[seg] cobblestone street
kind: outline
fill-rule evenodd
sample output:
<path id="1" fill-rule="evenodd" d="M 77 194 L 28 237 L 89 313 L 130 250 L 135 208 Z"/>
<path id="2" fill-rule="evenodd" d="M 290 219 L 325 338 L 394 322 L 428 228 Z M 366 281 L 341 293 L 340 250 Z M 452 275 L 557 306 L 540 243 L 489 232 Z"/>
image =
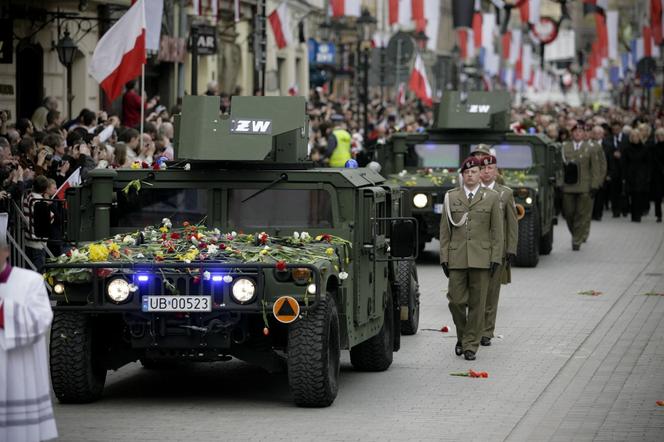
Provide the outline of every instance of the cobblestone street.
<path id="1" fill-rule="evenodd" d="M 513 283 L 503 289 L 494 344 L 480 349 L 477 360 L 471 363 L 453 355 L 454 330 L 444 294 L 445 282 L 434 251 L 438 243 L 430 244 L 419 267 L 423 308 L 419 334 L 404 338 L 391 368 L 385 373 L 355 373 L 344 354 L 339 397 L 329 409 L 302 409 L 292 405 L 285 374 L 271 375 L 240 362 L 207 364 L 154 373 L 135 363 L 109 375 L 103 399 L 91 405 L 55 405 L 61 440 L 99 441 L 122 440 L 378 440 L 660 440 L 664 430 L 664 408 L 655 405 L 664 395 L 664 296 L 645 296 L 649 292 L 664 292 L 664 230 L 650 216 L 640 226 L 621 219 L 593 223 L 590 239 L 580 252 L 571 252 L 570 237 L 562 223 L 556 227 L 554 253 L 542 257 L 537 268 L 513 270 Z M 489 379 L 454 378 L 448 374 L 470 368 L 489 372 Z M 601 290 L 601 296 L 578 295 L 585 290 Z M 450 326 L 450 333 L 435 332 L 443 325 Z"/>

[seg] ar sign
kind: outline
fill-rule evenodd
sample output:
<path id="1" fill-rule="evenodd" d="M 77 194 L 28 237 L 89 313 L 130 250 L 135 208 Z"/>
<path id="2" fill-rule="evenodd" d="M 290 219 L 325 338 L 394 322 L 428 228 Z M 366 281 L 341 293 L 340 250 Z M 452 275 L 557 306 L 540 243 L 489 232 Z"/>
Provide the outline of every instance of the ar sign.
<path id="1" fill-rule="evenodd" d="M 268 135 L 271 134 L 272 124 L 272 120 L 243 119 L 231 119 L 230 132 L 234 134 Z"/>
<path id="2" fill-rule="evenodd" d="M 491 106 L 489 105 L 474 105 L 470 104 L 472 105 L 468 105 L 468 113 L 489 113 Z"/>

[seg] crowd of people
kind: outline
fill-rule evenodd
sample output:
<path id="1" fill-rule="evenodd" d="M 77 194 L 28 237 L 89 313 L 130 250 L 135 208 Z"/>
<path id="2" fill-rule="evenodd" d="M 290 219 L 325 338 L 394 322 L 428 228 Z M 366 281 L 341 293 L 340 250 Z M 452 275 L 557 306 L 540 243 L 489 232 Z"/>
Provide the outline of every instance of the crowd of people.
<path id="1" fill-rule="evenodd" d="M 136 168 L 155 167 L 174 159 L 172 114 L 178 111 L 177 107 L 170 112 L 154 98 L 150 100 L 141 99 L 134 82 L 129 82 L 123 95 L 121 116 L 88 109 L 82 109 L 74 119 L 66 120 L 58 108 L 58 101 L 48 96 L 30 118 L 22 118 L 8 125 L 8 114 L 0 111 L 0 211 L 7 211 L 12 200 L 20 207 L 27 198 L 53 197 L 66 180 L 76 171 L 84 181 L 92 168 Z M 604 184 L 594 198 L 593 219 L 600 220 L 605 210 L 610 209 L 614 217 L 631 215 L 632 221 L 639 221 L 649 210 L 653 201 L 658 223 L 662 218 L 661 205 L 663 193 L 664 163 L 664 116 L 636 112 L 615 107 L 573 107 L 562 104 L 523 104 L 512 109 L 513 130 L 542 133 L 559 142 L 571 140 L 571 128 L 582 124 L 585 139 L 602 147 L 607 164 Z M 347 97 L 326 92 L 321 88 L 312 88 L 308 101 L 308 112 L 310 119 L 310 158 L 318 164 L 342 167 L 348 158 L 355 158 L 362 167 L 371 160 L 368 153 L 372 145 L 384 143 L 396 132 L 423 132 L 432 125 L 433 109 L 422 105 L 418 100 L 407 100 L 398 105 L 394 101 L 374 95 L 368 105 L 368 130 L 366 134 L 358 115 L 364 110 Z M 28 236 L 28 256 L 42 263 L 44 243 Z M 222 113 L 230 111 L 230 95 L 221 96 Z M 349 155 L 338 155 L 337 143 L 349 144 Z M 145 103 L 143 133 L 139 133 L 141 114 L 141 103 Z M 207 95 L 220 95 L 213 85 L 208 85 Z"/>

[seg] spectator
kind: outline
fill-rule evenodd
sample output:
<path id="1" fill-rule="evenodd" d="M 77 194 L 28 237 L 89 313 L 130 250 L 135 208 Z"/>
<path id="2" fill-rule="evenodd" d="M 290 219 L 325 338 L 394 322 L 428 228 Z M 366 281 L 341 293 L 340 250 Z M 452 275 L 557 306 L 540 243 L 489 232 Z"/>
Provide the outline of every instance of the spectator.
<path id="1" fill-rule="evenodd" d="M 126 91 L 122 100 L 123 119 L 122 121 L 125 126 L 129 128 L 135 128 L 139 125 L 141 117 L 141 108 L 143 101 L 140 95 L 135 91 L 136 83 L 134 79 L 125 84 Z M 149 102 L 144 105 L 144 109 L 147 110 L 153 108 L 156 104 L 157 100 L 155 96 Z"/>
<path id="2" fill-rule="evenodd" d="M 41 273 L 45 262 L 46 254 L 45 250 L 46 246 L 46 241 L 35 236 L 34 227 L 35 218 L 34 217 L 34 206 L 36 202 L 44 199 L 49 185 L 48 178 L 42 175 L 35 178 L 32 185 L 32 190 L 23 199 L 23 213 L 29 224 L 26 229 L 25 234 L 25 253 L 30 260 L 35 266 L 37 272 Z"/>
<path id="3" fill-rule="evenodd" d="M 632 222 L 640 222 L 644 212 L 646 211 L 648 203 L 648 193 L 650 189 L 650 175 L 651 169 L 648 156 L 649 150 L 646 144 L 649 137 L 649 126 L 642 124 L 636 129 L 631 131 L 629 137 L 629 143 L 624 152 L 623 158 L 624 164 L 626 183 L 630 199 L 631 209 L 631 218 Z"/>
<path id="4" fill-rule="evenodd" d="M 34 129 L 38 131 L 42 131 L 46 129 L 48 125 L 48 114 L 51 112 L 57 112 L 58 104 L 57 100 L 53 96 L 48 96 L 44 98 L 41 106 L 38 107 L 34 112 L 31 119 Z"/>

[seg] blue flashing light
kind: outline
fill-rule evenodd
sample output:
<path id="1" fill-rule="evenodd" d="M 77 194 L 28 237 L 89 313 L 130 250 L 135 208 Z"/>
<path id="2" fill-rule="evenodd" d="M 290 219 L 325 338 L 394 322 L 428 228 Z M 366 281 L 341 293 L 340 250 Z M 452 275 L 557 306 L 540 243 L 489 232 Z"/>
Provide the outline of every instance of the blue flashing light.
<path id="1" fill-rule="evenodd" d="M 149 280 L 149 276 L 147 275 L 138 275 L 137 279 L 138 279 L 139 282 L 148 282 Z"/>
<path id="2" fill-rule="evenodd" d="M 223 280 L 223 276 L 221 275 L 213 275 L 211 279 L 212 279 L 213 282 L 222 282 Z"/>
<path id="3" fill-rule="evenodd" d="M 357 161 L 353 159 L 349 159 L 345 164 L 345 168 L 358 168 L 359 166 L 358 162 Z"/>

